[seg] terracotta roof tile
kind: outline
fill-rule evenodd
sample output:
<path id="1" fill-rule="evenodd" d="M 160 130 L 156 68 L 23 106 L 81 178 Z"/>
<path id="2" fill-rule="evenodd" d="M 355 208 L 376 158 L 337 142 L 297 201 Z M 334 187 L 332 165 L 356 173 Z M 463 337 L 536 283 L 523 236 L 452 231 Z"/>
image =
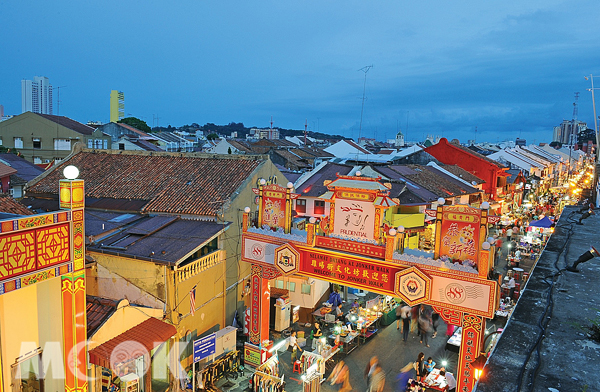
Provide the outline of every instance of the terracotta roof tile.
<path id="1" fill-rule="evenodd" d="M 17 170 L 7 165 L 0 162 L 0 178 L 8 176 L 10 176 L 17 173 Z"/>
<path id="2" fill-rule="evenodd" d="M 119 301 L 87 295 L 86 302 L 87 333 L 87 337 L 91 337 L 97 330 L 115 311 Z"/>
<path id="3" fill-rule="evenodd" d="M 265 160 L 259 157 L 245 158 L 238 155 L 206 155 L 202 156 L 177 153 L 169 153 L 134 151 L 97 151 L 84 149 L 63 161 L 44 176 L 34 181 L 27 190 L 29 195 L 56 195 L 63 168 L 67 165 L 74 165 L 80 169 L 80 178 L 85 179 L 86 198 L 107 199 L 125 199 L 148 200 L 141 212 L 158 212 L 195 215 L 214 216 L 224 203 Z"/>
<path id="4" fill-rule="evenodd" d="M 111 363 L 111 359 L 118 357 L 119 363 L 134 359 L 140 355 L 139 345 L 142 345 L 149 352 L 162 343 L 166 341 L 177 332 L 174 326 L 152 317 L 150 318 L 108 341 L 89 351 L 89 358 L 91 363 L 97 365 L 110 368 L 117 363 Z M 110 357 L 118 346 L 119 356 Z"/>
<path id="5" fill-rule="evenodd" d="M 32 215 L 35 213 L 26 207 L 26 206 L 15 200 L 9 195 L 4 194 L 0 194 L 0 212 L 8 213 L 12 214 L 21 215 Z"/>
<path id="6" fill-rule="evenodd" d="M 474 182 L 478 184 L 482 184 L 486 182 L 485 181 L 471 173 L 460 167 L 456 165 L 445 165 L 441 167 L 462 179 L 471 183 Z"/>

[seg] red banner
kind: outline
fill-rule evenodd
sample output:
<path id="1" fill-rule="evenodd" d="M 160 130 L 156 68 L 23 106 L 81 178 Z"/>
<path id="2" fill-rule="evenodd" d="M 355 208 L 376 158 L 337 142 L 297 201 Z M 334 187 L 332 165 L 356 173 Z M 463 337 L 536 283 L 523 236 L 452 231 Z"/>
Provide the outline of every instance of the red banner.
<path id="1" fill-rule="evenodd" d="M 316 236 L 316 247 L 318 247 L 359 254 L 369 257 L 374 257 L 382 259 L 385 259 L 385 247 L 381 246 L 346 240 L 330 237 L 320 236 Z"/>
<path id="2" fill-rule="evenodd" d="M 308 249 L 300 248 L 300 261 L 299 274 L 310 276 L 343 285 L 394 295 L 395 282 L 394 280 L 397 272 L 405 269 L 407 267 L 374 262 L 370 260 L 367 263 L 364 258 L 330 252 L 321 250 L 315 251 Z"/>
<path id="3" fill-rule="evenodd" d="M 456 390 L 462 392 L 471 392 L 476 382 L 475 375 L 475 370 L 473 367 L 472 362 L 476 360 L 480 353 L 484 326 L 484 321 L 482 317 L 471 315 L 464 315 L 463 319 L 462 328 L 461 344 L 459 352 L 459 362 L 457 376 L 458 383 Z"/>
<path id="4" fill-rule="evenodd" d="M 480 210 L 464 206 L 450 206 L 443 209 L 443 216 L 441 230 L 440 256 L 446 255 L 452 259 L 457 260 L 471 260 L 477 263 L 478 257 L 481 217 Z"/>
<path id="5" fill-rule="evenodd" d="M 265 224 L 272 228 L 284 228 L 285 224 L 286 200 L 287 189 L 276 184 L 263 186 L 262 205 L 261 207 L 262 211 L 263 224 Z"/>

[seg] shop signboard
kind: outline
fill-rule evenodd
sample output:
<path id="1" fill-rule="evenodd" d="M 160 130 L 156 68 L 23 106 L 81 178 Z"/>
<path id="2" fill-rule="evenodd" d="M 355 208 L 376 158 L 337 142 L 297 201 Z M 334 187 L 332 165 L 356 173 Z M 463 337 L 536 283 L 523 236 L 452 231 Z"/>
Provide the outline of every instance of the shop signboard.
<path id="1" fill-rule="evenodd" d="M 259 263 L 264 263 L 272 265 L 274 264 L 274 249 L 278 246 L 268 242 L 252 239 L 244 236 L 243 241 L 243 260 L 248 262 Z"/>
<path id="2" fill-rule="evenodd" d="M 467 313 L 483 316 L 489 318 L 493 318 L 496 300 L 495 301 L 497 282 L 480 278 L 464 276 L 459 277 L 456 273 L 452 273 L 437 271 L 427 271 L 431 279 L 430 299 L 428 302 L 430 305 Z"/>
<path id="3" fill-rule="evenodd" d="M 213 332 L 213 334 L 194 340 L 193 345 L 193 362 L 196 363 L 203 359 L 215 354 L 216 350 L 216 336 Z"/>
<path id="4" fill-rule="evenodd" d="M 333 234 L 340 237 L 359 241 L 366 240 L 372 240 L 375 238 L 374 233 L 374 228 L 376 209 L 373 202 L 375 195 L 367 193 L 357 192 L 339 191 L 335 201 Z"/>
<path id="5" fill-rule="evenodd" d="M 249 365 L 255 367 L 261 366 L 261 361 L 260 348 L 247 342 L 244 345 L 244 361 L 245 365 Z"/>
<path id="6" fill-rule="evenodd" d="M 369 259 L 363 257 L 347 255 L 325 250 L 310 248 L 298 247 L 300 257 L 299 274 L 325 280 L 331 282 L 375 292 L 390 295 L 395 295 L 395 282 L 394 278 L 396 273 L 407 268 L 400 265 Z"/>
<path id="7" fill-rule="evenodd" d="M 286 200 L 286 188 L 280 186 L 276 184 L 263 186 L 262 206 L 260 207 L 262 210 L 262 223 L 272 228 L 284 228 L 285 224 Z"/>
<path id="8" fill-rule="evenodd" d="M 449 206 L 443 208 L 441 231 L 440 235 L 441 239 L 439 255 L 448 257 L 454 260 L 472 260 L 476 265 L 478 260 L 481 218 L 481 210 L 465 206 Z"/>

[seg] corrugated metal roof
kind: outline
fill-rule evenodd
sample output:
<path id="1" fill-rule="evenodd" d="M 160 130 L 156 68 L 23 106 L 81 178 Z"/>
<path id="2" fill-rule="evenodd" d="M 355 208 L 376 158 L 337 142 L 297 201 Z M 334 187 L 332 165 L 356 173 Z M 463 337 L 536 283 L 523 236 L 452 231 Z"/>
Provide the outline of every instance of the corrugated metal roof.
<path id="1" fill-rule="evenodd" d="M 89 357 L 90 363 L 107 368 L 113 368 L 117 365 L 137 358 L 141 356 L 140 349 L 140 345 L 144 347 L 149 352 L 173 336 L 176 332 L 175 326 L 171 325 L 152 317 L 108 341 L 89 351 Z M 113 356 L 118 346 L 118 355 Z M 120 362 L 111 363 L 111 360 Z"/>

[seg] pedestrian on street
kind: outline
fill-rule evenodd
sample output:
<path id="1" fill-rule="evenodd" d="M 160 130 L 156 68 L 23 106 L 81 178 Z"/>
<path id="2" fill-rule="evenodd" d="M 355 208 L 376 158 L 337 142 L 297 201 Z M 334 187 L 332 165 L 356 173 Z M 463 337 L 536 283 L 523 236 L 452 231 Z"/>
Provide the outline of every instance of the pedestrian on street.
<path id="1" fill-rule="evenodd" d="M 431 316 L 433 332 L 432 339 L 437 337 L 437 327 L 439 320 L 439 315 L 437 312 L 433 311 Z"/>
<path id="2" fill-rule="evenodd" d="M 420 307 L 416 306 L 411 309 L 411 329 L 410 327 L 411 332 L 413 332 L 417 331 L 417 335 L 420 336 L 420 334 L 418 328 L 418 320 L 419 308 Z"/>
<path id="3" fill-rule="evenodd" d="M 431 317 L 427 309 L 422 303 L 419 308 L 419 317 L 418 321 L 420 334 L 421 338 L 420 343 L 424 344 L 428 347 L 430 347 L 428 343 L 428 337 L 431 327 Z"/>
<path id="4" fill-rule="evenodd" d="M 370 382 L 368 392 L 382 392 L 385 384 L 385 373 L 379 364 L 377 363 L 370 378 Z"/>
<path id="5" fill-rule="evenodd" d="M 371 377 L 378 363 L 378 358 L 377 356 L 373 356 L 370 360 L 366 367 L 364 374 L 364 376 L 367 381 L 367 388 L 368 386 L 369 388 L 370 384 Z"/>
<path id="6" fill-rule="evenodd" d="M 511 238 L 513 234 L 513 232 L 512 228 L 508 228 L 510 229 L 507 229 L 506 233 L 507 237 L 507 241 L 511 242 Z"/>
<path id="7" fill-rule="evenodd" d="M 402 307 L 402 323 L 403 327 L 402 331 L 403 335 L 403 341 L 406 342 L 409 334 L 411 321 L 411 307 L 407 305 L 406 305 Z"/>
<path id="8" fill-rule="evenodd" d="M 352 390 L 352 387 L 349 380 L 350 379 L 348 366 L 347 366 L 342 359 L 334 368 L 327 380 L 331 380 L 331 385 L 338 385 L 338 392 L 348 392 Z"/>
<path id="9" fill-rule="evenodd" d="M 397 329 L 398 331 L 400 328 L 400 323 L 402 316 L 402 307 L 399 305 L 398 305 L 395 310 L 396 319 Z"/>

